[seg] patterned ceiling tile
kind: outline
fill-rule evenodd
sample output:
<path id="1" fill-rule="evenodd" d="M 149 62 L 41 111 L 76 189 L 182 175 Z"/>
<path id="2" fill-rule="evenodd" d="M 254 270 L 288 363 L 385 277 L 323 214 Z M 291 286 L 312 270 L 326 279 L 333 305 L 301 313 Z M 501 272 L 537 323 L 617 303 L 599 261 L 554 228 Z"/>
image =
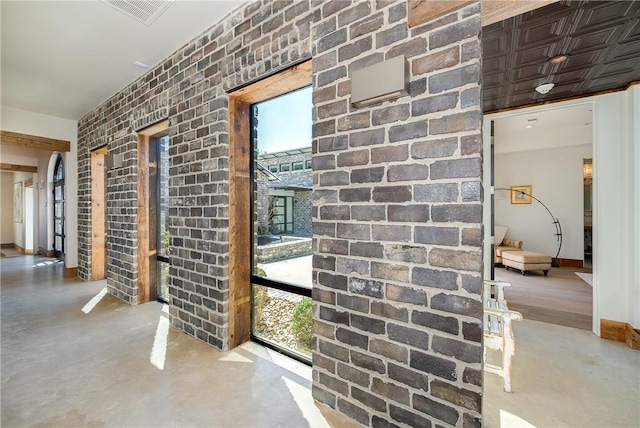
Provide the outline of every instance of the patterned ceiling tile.
<path id="1" fill-rule="evenodd" d="M 485 112 L 577 96 L 584 96 L 605 90 L 624 88 L 631 82 L 640 80 L 640 1 L 572 1 L 564 0 L 483 28 L 483 108 Z M 538 84 L 552 82 L 557 86 L 548 94 L 542 96 L 533 90 Z M 569 54 L 567 62 L 553 65 L 547 61 L 557 54 Z"/>

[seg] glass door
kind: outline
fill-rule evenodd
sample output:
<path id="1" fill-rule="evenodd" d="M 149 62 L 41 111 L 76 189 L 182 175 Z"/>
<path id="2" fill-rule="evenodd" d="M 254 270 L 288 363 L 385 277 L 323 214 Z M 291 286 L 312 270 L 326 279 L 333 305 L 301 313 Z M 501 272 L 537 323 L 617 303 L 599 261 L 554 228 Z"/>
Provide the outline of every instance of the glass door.
<path id="1" fill-rule="evenodd" d="M 53 206 L 54 228 L 54 240 L 53 242 L 54 256 L 59 259 L 64 260 L 65 254 L 64 241 L 65 243 L 65 187 L 64 164 L 61 156 L 58 156 L 54 169 L 54 174 L 53 183 L 54 187 L 53 191 L 54 201 Z"/>

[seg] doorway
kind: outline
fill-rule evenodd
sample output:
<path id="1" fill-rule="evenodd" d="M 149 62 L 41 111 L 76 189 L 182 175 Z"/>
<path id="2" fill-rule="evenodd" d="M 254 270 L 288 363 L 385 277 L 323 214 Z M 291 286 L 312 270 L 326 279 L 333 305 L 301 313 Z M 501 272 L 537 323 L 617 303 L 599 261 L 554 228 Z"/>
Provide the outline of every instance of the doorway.
<path id="1" fill-rule="evenodd" d="M 593 233 L 592 235 L 593 217 L 592 215 L 593 211 L 593 188 L 592 184 L 593 180 L 593 165 L 592 158 L 585 158 L 583 161 L 583 174 L 584 184 L 583 188 L 584 198 L 584 268 L 592 268 L 593 246 Z"/>
<path id="2" fill-rule="evenodd" d="M 35 210 L 34 195 L 33 177 L 24 181 L 24 244 L 25 254 L 34 254 L 34 241 L 35 243 L 34 234 L 35 227 L 34 219 L 36 215 Z"/>
<path id="3" fill-rule="evenodd" d="M 91 246 L 91 281 L 106 279 L 107 255 L 106 209 L 106 164 L 107 146 L 91 151 L 91 189 L 92 193 L 91 206 L 92 223 Z"/>
<path id="4" fill-rule="evenodd" d="M 498 113 L 485 116 L 484 154 L 485 170 L 484 182 L 492 184 L 485 187 L 485 228 L 487 235 L 485 239 L 485 278 L 493 278 L 513 283 L 506 293 L 510 309 L 520 311 L 525 318 L 592 331 L 596 315 L 595 294 L 596 287 L 584 250 L 586 220 L 584 213 L 584 158 L 591 158 L 594 149 L 593 120 L 593 101 L 579 100 L 547 106 Z M 546 254 L 553 258 L 554 266 L 545 278 L 541 272 L 531 272 L 525 276 L 513 270 L 508 271 L 503 267 L 496 267 L 492 242 L 503 239 L 492 232 L 495 225 L 500 225 L 502 230 L 506 229 L 505 239 L 521 241 L 523 250 Z M 510 194 L 511 186 L 531 188 L 532 200 L 530 204 L 515 203 Z M 560 240 L 553 219 L 561 223 L 562 236 Z"/>
<path id="5" fill-rule="evenodd" d="M 53 209 L 54 231 L 54 238 L 53 243 L 54 257 L 64 261 L 65 255 L 65 175 L 64 164 L 62 156 L 58 155 L 58 157 L 55 164 L 53 178 Z"/>

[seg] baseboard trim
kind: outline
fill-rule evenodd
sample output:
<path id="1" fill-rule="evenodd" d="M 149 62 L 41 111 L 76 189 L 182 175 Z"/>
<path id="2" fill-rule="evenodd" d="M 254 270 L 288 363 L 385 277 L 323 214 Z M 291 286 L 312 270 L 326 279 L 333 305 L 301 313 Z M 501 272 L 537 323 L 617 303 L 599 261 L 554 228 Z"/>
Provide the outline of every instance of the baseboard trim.
<path id="1" fill-rule="evenodd" d="M 15 248 L 15 244 L 13 243 L 3 243 L 5 244 L 0 244 L 0 248 L 11 248 L 11 249 Z"/>
<path id="2" fill-rule="evenodd" d="M 77 277 L 78 271 L 78 267 L 76 267 L 66 268 L 65 266 L 65 270 L 64 274 L 65 278 L 72 278 Z"/>
<path id="3" fill-rule="evenodd" d="M 631 325 L 627 324 L 627 332 L 625 340 L 626 344 L 631 348 L 635 350 L 640 350 L 640 329 L 634 329 Z"/>
<path id="4" fill-rule="evenodd" d="M 633 328 L 630 324 L 622 322 L 601 319 L 600 324 L 600 333 L 602 338 L 625 343 L 631 348 L 636 350 L 640 350 L 640 330 Z"/>
<path id="5" fill-rule="evenodd" d="M 19 252 L 23 254 L 25 254 L 25 249 L 22 247 L 16 244 L 14 244 L 14 249 Z"/>
<path id="6" fill-rule="evenodd" d="M 584 267 L 584 263 L 583 260 L 573 259 L 560 258 L 555 260 L 559 261 L 558 262 L 560 267 L 580 268 Z"/>
<path id="7" fill-rule="evenodd" d="M 55 254 L 54 250 L 46 250 L 45 248 L 41 247 L 39 247 L 38 255 L 39 254 L 48 258 L 52 258 L 56 255 Z"/>

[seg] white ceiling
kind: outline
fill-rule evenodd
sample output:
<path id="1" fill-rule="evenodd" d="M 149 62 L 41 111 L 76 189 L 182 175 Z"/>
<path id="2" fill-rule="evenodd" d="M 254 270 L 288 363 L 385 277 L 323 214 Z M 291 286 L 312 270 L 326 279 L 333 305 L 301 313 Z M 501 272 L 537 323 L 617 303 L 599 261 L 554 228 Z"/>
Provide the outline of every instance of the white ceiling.
<path id="1" fill-rule="evenodd" d="M 213 25 L 243 2 L 236 0 L 193 1 L 175 0 L 157 20 L 148 26 L 97 0 L 69 1 L 13 1 L 1 0 L 0 5 L 1 25 L 1 101 L 3 105 L 58 117 L 77 120 L 170 55 L 183 45 Z M 150 65 L 148 70 L 136 67 L 135 60 Z"/>
<path id="2" fill-rule="evenodd" d="M 63 1 L 0 0 L 1 26 L 1 105 L 69 119 L 76 120 L 96 107 L 147 71 L 134 65 L 135 61 L 143 62 L 151 68 L 165 59 L 183 45 L 221 20 L 224 16 L 244 2 L 239 0 L 220 0 L 198 1 L 176 0 L 150 27 L 97 0 Z M 496 125 L 496 153 L 532 150 L 546 148 L 552 142 L 541 133 L 543 129 L 584 129 L 587 122 L 591 122 L 591 105 L 532 114 L 525 110 L 511 117 L 499 119 Z M 566 138 L 554 142 L 552 146 L 580 144 L 580 139 Z M 533 128 L 525 129 L 526 119 L 537 118 Z"/>
<path id="3" fill-rule="evenodd" d="M 495 153 L 499 154 L 577 146 L 592 144 L 592 133 L 593 107 L 591 103 L 586 103 L 569 107 L 559 108 L 557 104 L 544 107 L 536 107 L 514 111 L 512 116 L 495 119 L 494 130 L 494 145 Z"/>

